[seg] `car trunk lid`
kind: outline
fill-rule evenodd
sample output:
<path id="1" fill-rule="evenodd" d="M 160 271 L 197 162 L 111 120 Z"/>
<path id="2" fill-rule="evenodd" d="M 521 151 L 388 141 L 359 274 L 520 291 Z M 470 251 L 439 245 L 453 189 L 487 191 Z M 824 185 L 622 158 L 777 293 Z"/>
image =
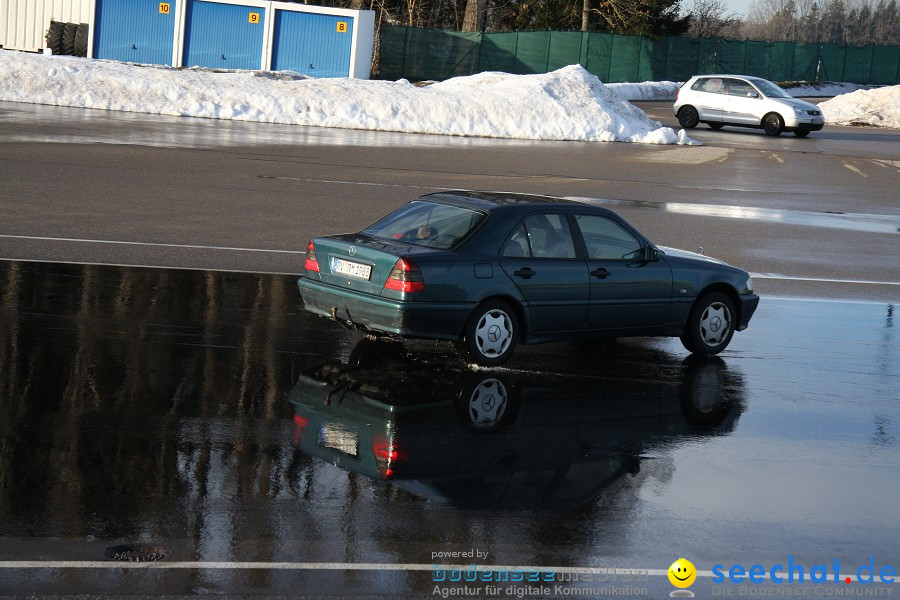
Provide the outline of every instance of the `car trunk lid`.
<path id="1" fill-rule="evenodd" d="M 386 282 L 399 259 L 433 251 L 429 249 L 385 239 L 377 238 L 360 233 L 354 233 L 317 238 L 313 240 L 314 249 L 319 268 L 318 278 L 325 283 L 374 295 L 381 295 Z"/>

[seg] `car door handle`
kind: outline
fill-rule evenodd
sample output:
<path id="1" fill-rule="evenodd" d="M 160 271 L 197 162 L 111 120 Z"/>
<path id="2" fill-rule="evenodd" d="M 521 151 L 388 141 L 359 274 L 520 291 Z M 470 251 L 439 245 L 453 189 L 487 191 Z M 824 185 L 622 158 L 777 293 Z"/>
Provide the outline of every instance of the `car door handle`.
<path id="1" fill-rule="evenodd" d="M 513 272 L 513 274 L 517 276 L 521 277 L 525 279 L 529 279 L 537 273 L 530 268 L 526 267 Z"/>
<path id="2" fill-rule="evenodd" d="M 590 272 L 591 276 L 596 277 L 600 279 L 604 279 L 610 275 L 610 272 L 604 268 L 600 267 Z"/>

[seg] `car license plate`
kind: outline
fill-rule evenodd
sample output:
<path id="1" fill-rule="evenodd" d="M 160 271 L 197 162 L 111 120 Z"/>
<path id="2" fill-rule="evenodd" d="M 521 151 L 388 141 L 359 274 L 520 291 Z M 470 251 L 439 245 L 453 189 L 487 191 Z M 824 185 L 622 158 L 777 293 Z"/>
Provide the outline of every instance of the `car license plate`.
<path id="1" fill-rule="evenodd" d="M 817 124 L 824 123 L 824 119 L 821 117 L 815 117 L 811 120 L 813 124 Z"/>
<path id="2" fill-rule="evenodd" d="M 331 259 L 331 269 L 333 273 L 340 274 L 359 279 L 369 280 L 371 273 L 372 266 L 333 257 Z"/>
<path id="3" fill-rule="evenodd" d="M 354 457 L 358 456 L 358 437 L 356 433 L 345 429 L 335 424 L 323 424 L 319 430 L 318 441 L 321 446 L 333 449 L 343 453 Z"/>

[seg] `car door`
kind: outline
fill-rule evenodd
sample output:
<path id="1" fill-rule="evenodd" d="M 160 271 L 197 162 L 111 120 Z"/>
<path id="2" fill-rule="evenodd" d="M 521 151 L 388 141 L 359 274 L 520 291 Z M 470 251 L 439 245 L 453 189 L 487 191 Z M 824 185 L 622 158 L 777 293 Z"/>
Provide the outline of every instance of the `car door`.
<path id="1" fill-rule="evenodd" d="M 519 223 L 501 251 L 500 264 L 527 300 L 534 331 L 541 332 L 577 330 L 583 328 L 587 313 L 590 295 L 590 285 L 587 266 L 582 258 L 577 257 L 575 244 L 566 215 L 562 213 L 537 213 L 528 216 Z"/>
<path id="2" fill-rule="evenodd" d="M 692 87 L 696 94 L 696 101 L 695 105 L 702 121 L 722 121 L 722 113 L 724 101 L 725 81 L 722 77 L 710 77 L 698 80 Z"/>
<path id="3" fill-rule="evenodd" d="M 761 117 L 757 116 L 760 110 L 761 100 L 759 93 L 750 83 L 737 79 L 728 79 L 727 94 L 722 116 L 723 121 L 733 123 L 758 125 Z"/>
<path id="4" fill-rule="evenodd" d="M 587 319 L 587 328 L 599 330 L 632 329 L 652 329 L 663 324 L 668 314 L 672 292 L 672 272 L 664 260 L 647 261 L 646 256 L 647 248 L 636 235 L 616 220 L 603 215 L 576 214 L 574 218 L 578 233 L 582 237 L 587 253 L 590 282 L 590 303 Z"/>

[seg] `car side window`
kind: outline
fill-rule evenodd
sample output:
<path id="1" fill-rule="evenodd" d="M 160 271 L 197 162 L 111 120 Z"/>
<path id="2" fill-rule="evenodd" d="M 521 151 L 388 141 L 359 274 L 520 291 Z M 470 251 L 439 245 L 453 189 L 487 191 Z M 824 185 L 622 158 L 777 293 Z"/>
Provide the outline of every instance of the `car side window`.
<path id="1" fill-rule="evenodd" d="M 589 259 L 600 260 L 633 260 L 639 258 L 642 253 L 642 246 L 640 241 L 618 223 L 608 218 L 594 215 L 576 215 L 576 222 L 582 234 L 587 250 Z"/>
<path id="2" fill-rule="evenodd" d="M 722 78 L 708 78 L 701 81 L 699 87 L 700 91 L 712 93 L 724 93 L 724 82 Z"/>
<path id="3" fill-rule="evenodd" d="M 571 259 L 576 257 L 574 241 L 565 214 L 540 214 L 527 217 L 515 230 L 503 250 L 503 257 L 525 256 L 535 258 Z"/>
<path id="4" fill-rule="evenodd" d="M 504 247 L 502 254 L 503 257 L 532 257 L 524 224 L 520 224 L 515 230 L 507 243 Z"/>
<path id="5" fill-rule="evenodd" d="M 730 82 L 728 94 L 732 96 L 747 97 L 753 97 L 757 95 L 753 87 L 749 83 L 739 80 L 730 80 Z"/>

